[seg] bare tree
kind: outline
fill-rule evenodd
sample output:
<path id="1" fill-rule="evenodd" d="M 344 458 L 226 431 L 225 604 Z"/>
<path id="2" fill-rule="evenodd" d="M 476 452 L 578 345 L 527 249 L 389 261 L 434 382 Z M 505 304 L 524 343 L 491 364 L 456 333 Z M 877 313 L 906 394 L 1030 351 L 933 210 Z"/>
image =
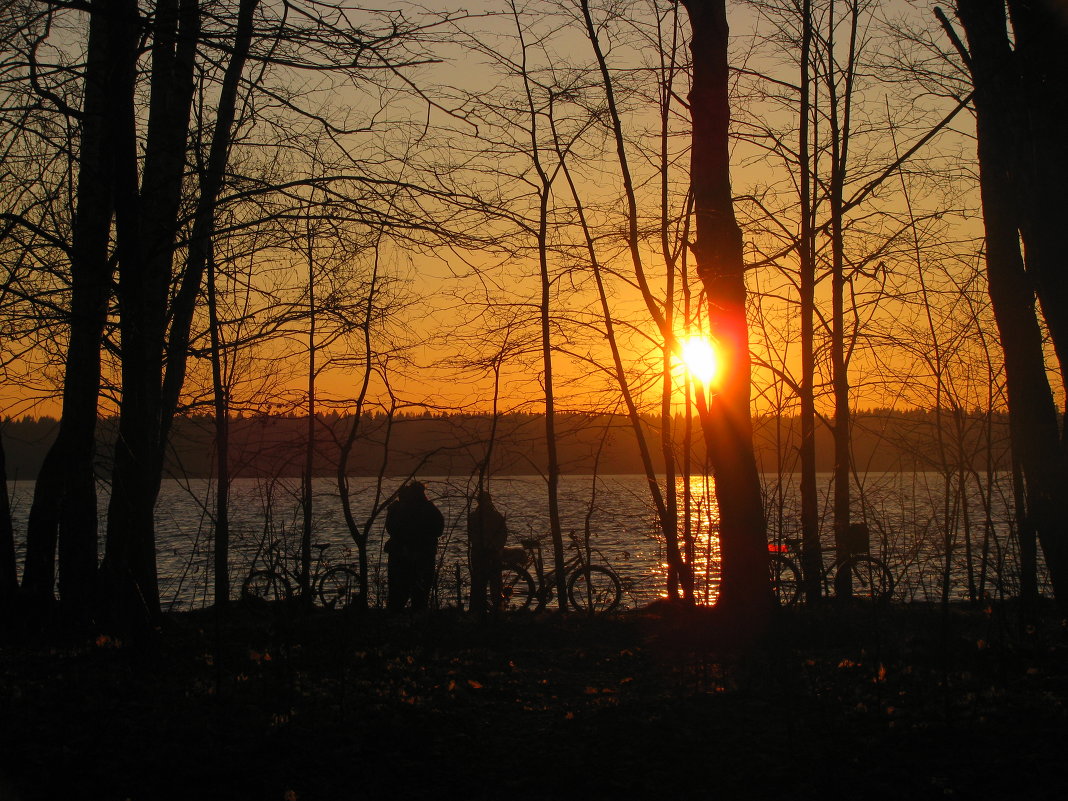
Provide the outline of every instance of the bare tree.
<path id="1" fill-rule="evenodd" d="M 702 410 L 702 421 L 720 509 L 720 532 L 723 561 L 722 607 L 746 619 L 745 626 L 759 626 L 772 601 L 768 578 L 766 535 L 760 483 L 753 451 L 750 400 L 751 373 L 741 232 L 734 215 L 731 191 L 728 136 L 730 113 L 728 94 L 729 76 L 727 58 L 728 31 L 725 4 L 716 0 L 681 0 L 690 17 L 693 76 L 689 98 L 693 127 L 691 171 L 696 237 L 693 247 L 697 271 L 705 290 L 709 328 L 715 332 L 723 364 L 721 382 Z"/>

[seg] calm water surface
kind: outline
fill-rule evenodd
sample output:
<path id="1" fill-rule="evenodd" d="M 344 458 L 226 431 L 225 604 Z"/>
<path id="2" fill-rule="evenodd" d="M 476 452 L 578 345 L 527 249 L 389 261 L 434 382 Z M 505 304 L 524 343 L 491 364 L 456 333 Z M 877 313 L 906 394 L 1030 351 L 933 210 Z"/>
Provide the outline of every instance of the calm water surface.
<path id="1" fill-rule="evenodd" d="M 983 577 L 988 594 L 1014 594 L 1015 553 L 1010 498 L 1003 480 L 974 485 L 964 494 L 937 473 L 896 473 L 863 476 L 863 494 L 858 492 L 853 515 L 870 523 L 873 553 L 890 564 L 901 600 L 934 600 L 940 597 L 947 541 L 951 549 L 951 596 L 965 597 L 970 573 L 973 583 Z M 664 544 L 644 476 L 564 476 L 559 489 L 563 529 L 581 535 L 588 523 L 597 560 L 610 564 L 623 579 L 625 606 L 641 605 L 664 595 L 666 564 Z M 165 608 L 194 608 L 210 603 L 211 547 L 214 483 L 206 479 L 164 481 L 156 513 L 161 592 Z M 265 542 L 280 541 L 295 554 L 302 523 L 298 479 L 237 479 L 231 489 L 232 573 L 236 593 L 246 573 L 262 563 Z M 473 487 L 454 478 L 422 478 L 447 521 L 439 552 L 438 605 L 455 605 L 458 591 L 466 603 L 466 516 Z M 719 576 L 718 512 L 711 486 L 704 479 L 692 481 L 690 520 L 693 535 L 698 596 L 709 603 L 717 597 Z M 546 535 L 548 523 L 545 483 L 540 477 L 495 478 L 490 487 L 499 509 L 506 515 L 512 546 L 521 538 Z M 333 479 L 313 481 L 314 541 L 329 544 L 324 554 L 329 562 L 353 562 L 354 556 Z M 798 536 L 797 487 L 793 477 L 764 476 L 765 504 L 772 538 Z M 384 600 L 383 514 L 370 527 L 369 556 L 373 604 Z M 350 490 L 357 519 L 364 522 L 374 501 L 377 482 L 372 478 L 352 478 Z M 9 484 L 18 539 L 23 535 L 34 483 L 22 481 Z M 829 474 L 820 477 L 823 530 L 830 537 Z M 381 491 L 392 494 L 402 479 L 385 479 Z M 107 506 L 104 486 L 99 507 L 102 513 Z M 677 481 L 681 509 L 683 484 Z"/>

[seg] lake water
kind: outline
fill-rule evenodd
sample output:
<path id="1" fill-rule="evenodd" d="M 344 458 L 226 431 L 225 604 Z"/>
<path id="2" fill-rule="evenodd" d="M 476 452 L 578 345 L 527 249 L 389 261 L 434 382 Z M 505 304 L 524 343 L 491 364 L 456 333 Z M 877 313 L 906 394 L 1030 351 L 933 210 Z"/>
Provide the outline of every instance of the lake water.
<path id="1" fill-rule="evenodd" d="M 854 519 L 869 522 L 872 553 L 888 563 L 896 580 L 897 600 L 937 600 L 941 594 L 947 535 L 954 555 L 950 561 L 951 597 L 967 597 L 969 584 L 983 579 L 985 592 L 995 597 L 1015 594 L 1017 557 L 1007 476 L 969 484 L 964 493 L 938 473 L 890 473 L 862 476 L 863 491 L 855 494 Z M 565 476 L 560 484 L 560 505 L 564 531 L 582 534 L 588 517 L 595 560 L 609 563 L 624 580 L 624 606 L 640 606 L 665 595 L 666 553 L 645 478 L 629 476 Z M 214 486 L 211 480 L 165 480 L 156 512 L 159 573 L 164 607 L 176 610 L 210 604 Z M 262 566 L 263 543 L 280 539 L 294 553 L 301 531 L 300 482 L 296 479 L 237 479 L 231 489 L 232 580 L 236 591 L 253 566 Z M 444 477 L 421 478 L 447 522 L 439 550 L 440 566 L 436 602 L 442 606 L 456 604 L 457 580 L 467 582 L 465 520 L 473 488 L 468 482 Z M 489 488 L 508 522 L 511 546 L 526 536 L 544 536 L 549 531 L 545 483 L 539 476 L 495 478 Z M 697 593 L 700 600 L 713 603 L 718 593 L 719 563 L 716 502 L 708 481 L 692 480 L 691 525 L 695 541 Z M 314 541 L 330 544 L 325 557 L 332 562 L 355 561 L 334 482 L 324 478 L 313 481 Z M 770 538 L 798 537 L 796 477 L 763 476 Z M 369 558 L 372 604 L 384 602 L 383 513 L 370 527 Z M 34 483 L 22 481 L 9 484 L 17 539 L 23 536 Z M 361 523 L 367 516 L 377 491 L 375 478 L 352 478 L 350 488 L 354 512 Z M 830 474 L 819 476 L 824 536 L 830 541 Z M 386 479 L 381 488 L 388 496 L 402 479 Z M 106 488 L 102 488 L 100 510 L 106 510 Z M 682 507 L 682 479 L 676 482 Z"/>

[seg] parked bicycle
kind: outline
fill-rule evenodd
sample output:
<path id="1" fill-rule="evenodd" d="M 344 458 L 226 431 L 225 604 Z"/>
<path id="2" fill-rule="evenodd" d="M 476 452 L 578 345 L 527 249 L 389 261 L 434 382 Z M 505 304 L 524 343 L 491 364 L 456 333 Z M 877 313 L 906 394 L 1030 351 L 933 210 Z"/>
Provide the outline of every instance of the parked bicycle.
<path id="1" fill-rule="evenodd" d="M 532 605 L 535 611 L 540 611 L 550 604 L 555 593 L 558 573 L 556 569 L 546 570 L 544 565 L 542 540 L 535 538 L 521 540 L 522 548 L 505 548 L 503 564 L 501 608 L 505 610 L 529 609 Z M 612 612 L 622 601 L 622 583 L 620 577 L 607 565 L 587 564 L 585 546 L 577 540 L 571 531 L 571 541 L 568 547 L 573 553 L 563 565 L 568 600 L 574 609 L 595 614 Z M 594 549 L 594 553 L 604 561 L 604 555 Z"/>
<path id="2" fill-rule="evenodd" d="M 267 564 L 262 568 L 253 568 L 244 581 L 241 592 L 242 599 L 280 600 L 287 601 L 293 597 L 294 586 L 300 587 L 299 569 L 291 569 L 282 540 L 275 540 L 266 548 Z M 321 605 L 329 609 L 341 609 L 354 604 L 358 598 L 360 585 L 358 572 L 351 566 L 344 564 L 331 565 L 325 558 L 325 552 L 332 546 L 328 543 L 314 543 L 313 547 L 319 552 L 312 568 L 311 584 Z"/>
<path id="3" fill-rule="evenodd" d="M 851 582 L 853 598 L 878 602 L 888 601 L 893 594 L 894 584 L 892 573 L 884 562 L 868 553 L 869 547 L 867 527 L 859 524 L 850 527 L 848 551 L 835 557 L 830 565 L 821 564 L 820 578 L 824 595 L 831 595 L 831 589 L 848 578 Z M 782 544 L 769 544 L 769 565 L 773 592 L 780 605 L 787 606 L 798 603 L 801 598 L 801 571 L 798 563 L 785 554 L 796 554 L 800 560 L 801 539 L 786 538 Z M 836 554 L 835 547 L 822 547 L 820 556 L 827 553 Z"/>

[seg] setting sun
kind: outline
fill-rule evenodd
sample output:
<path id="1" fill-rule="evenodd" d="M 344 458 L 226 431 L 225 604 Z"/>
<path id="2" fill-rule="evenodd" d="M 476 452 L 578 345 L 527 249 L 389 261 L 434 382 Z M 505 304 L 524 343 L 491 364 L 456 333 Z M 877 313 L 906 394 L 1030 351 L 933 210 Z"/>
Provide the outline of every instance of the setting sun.
<path id="1" fill-rule="evenodd" d="M 682 347 L 682 359 L 686 367 L 692 376 L 700 382 L 707 385 L 716 378 L 719 367 L 719 361 L 713 344 L 703 337 L 692 337 L 685 341 Z"/>

